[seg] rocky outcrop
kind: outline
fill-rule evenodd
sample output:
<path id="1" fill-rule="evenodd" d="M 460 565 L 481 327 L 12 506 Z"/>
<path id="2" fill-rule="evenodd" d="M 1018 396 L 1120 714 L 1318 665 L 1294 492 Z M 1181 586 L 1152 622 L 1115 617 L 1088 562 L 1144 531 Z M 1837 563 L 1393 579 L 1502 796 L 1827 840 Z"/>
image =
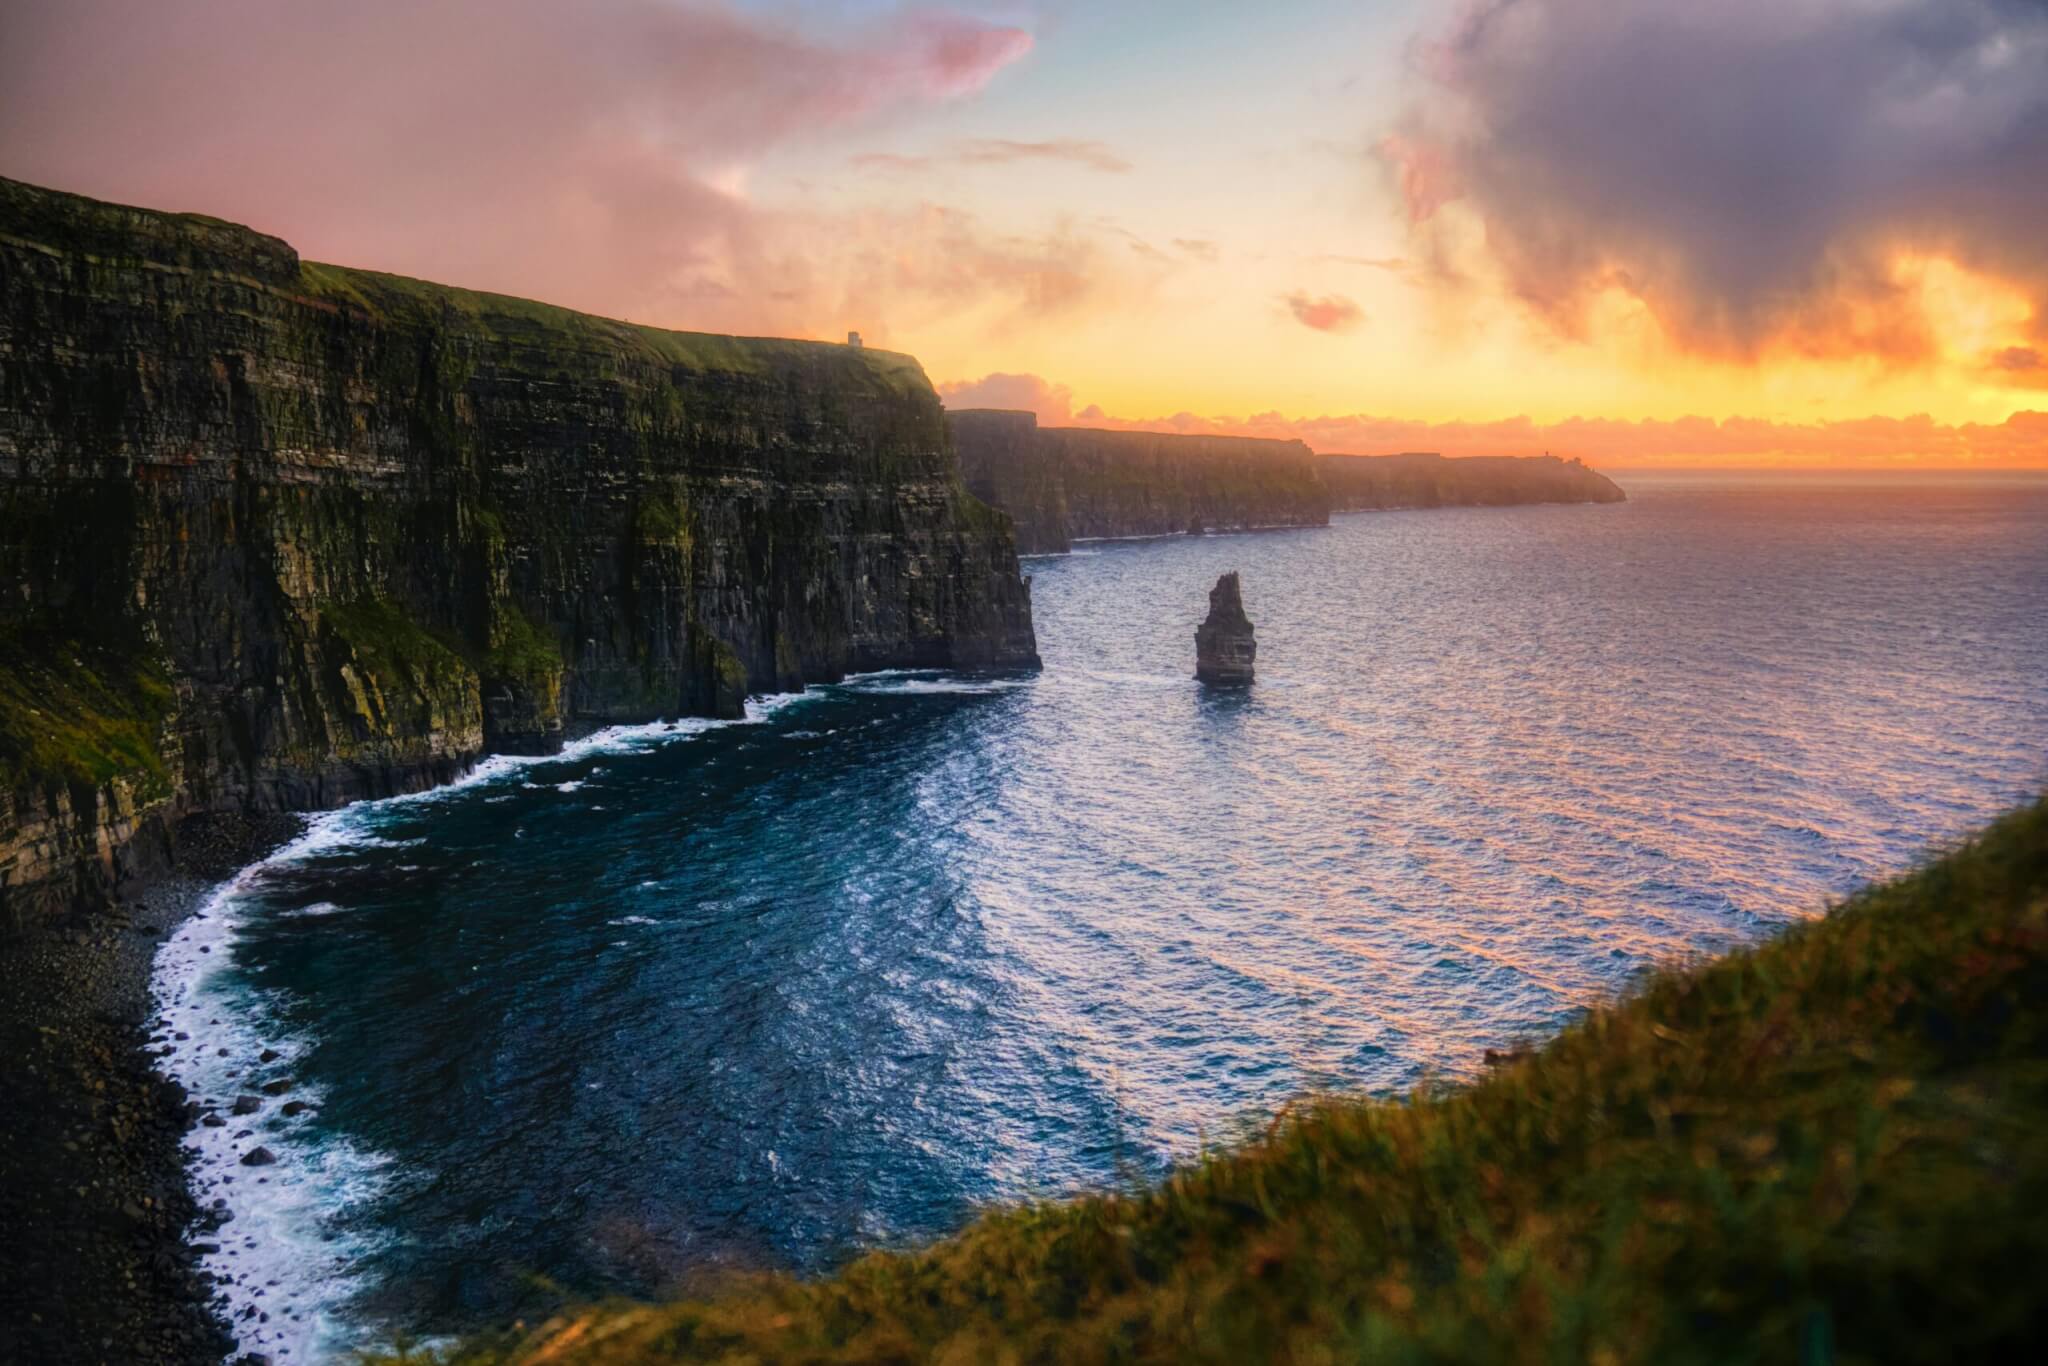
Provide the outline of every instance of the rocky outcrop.
<path id="1" fill-rule="evenodd" d="M 973 409 L 948 412 L 967 486 L 976 496 L 1011 515 L 1022 553 L 1063 553 L 1077 539 L 1162 535 L 1191 531 L 1327 525 L 1330 506 L 1311 451 L 1300 442 L 1080 428 L 1043 428 L 1030 412 Z"/>
<path id="2" fill-rule="evenodd" d="M 1317 459 L 1334 511 L 1558 503 L 1604 503 L 1625 501 L 1626 495 L 1612 481 L 1575 459 L 1567 461 L 1553 456 L 1447 458 L 1430 452 L 1377 456 L 1330 454 Z"/>
<path id="3" fill-rule="evenodd" d="M 962 487 L 938 398 L 913 359 L 871 348 L 664 332 L 518 300 L 302 261 L 285 242 L 216 220 L 122 208 L 0 180 L 0 927 L 158 860 L 178 819 L 198 811 L 306 809 L 439 783 L 488 750 L 548 750 L 574 731 L 685 713 L 735 715 L 745 695 L 882 667 L 1004 668 L 1036 664 L 1030 610 L 1008 523 Z"/>
<path id="4" fill-rule="evenodd" d="M 1209 594 L 1210 608 L 1207 618 L 1196 629 L 1197 667 L 1196 678 L 1205 684 L 1222 687 L 1241 687 L 1253 684 L 1256 649 L 1253 625 L 1244 612 L 1239 575 L 1234 571 L 1221 576 Z"/>

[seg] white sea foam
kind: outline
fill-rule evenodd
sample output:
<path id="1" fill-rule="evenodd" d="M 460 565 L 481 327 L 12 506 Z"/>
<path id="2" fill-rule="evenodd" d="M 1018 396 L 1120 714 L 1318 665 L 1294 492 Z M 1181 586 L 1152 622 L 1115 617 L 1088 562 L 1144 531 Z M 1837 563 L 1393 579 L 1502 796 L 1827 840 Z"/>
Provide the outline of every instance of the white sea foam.
<path id="1" fill-rule="evenodd" d="M 804 695 L 782 694 L 748 701 L 743 719 L 692 719 L 607 728 L 544 756 L 491 756 L 448 784 L 427 791 L 361 802 L 313 816 L 300 836 L 220 885 L 160 948 L 152 970 L 151 995 L 169 1033 L 190 1036 L 158 1064 L 196 1100 L 228 1121 L 224 1127 L 195 1126 L 188 1137 L 194 1187 L 202 1204 L 222 1202 L 230 1218 L 212 1239 L 220 1249 L 201 1259 L 220 1284 L 226 1315 L 240 1349 L 303 1364 L 335 1359 L 361 1345 L 340 1311 L 362 1284 L 356 1268 L 373 1246 L 369 1236 L 348 1226 L 347 1215 L 404 1178 L 391 1158 L 310 1123 L 325 1098 L 318 1088 L 301 1084 L 246 1118 L 229 1113 L 236 1095 L 258 1094 L 265 1080 L 293 1077 L 293 1064 L 311 1045 L 285 1028 L 278 996 L 238 976 L 234 950 L 253 916 L 262 914 L 262 888 L 279 870 L 353 847 L 407 848 L 423 839 L 391 839 L 376 832 L 382 812 L 440 802 L 467 789 L 518 779 L 537 766 L 575 762 L 594 755 L 642 751 L 729 726 L 760 724 Z M 329 901 L 275 913 L 287 918 L 324 917 L 347 909 Z M 276 1156 L 272 1166 L 244 1167 L 240 1159 L 260 1144 Z M 313 1108 L 289 1119 L 281 1109 L 295 1099 Z M 280 1054 L 270 1064 L 258 1064 L 265 1048 Z M 573 792 L 580 781 L 552 785 Z M 626 923 L 659 923 L 629 916 Z"/>
<path id="2" fill-rule="evenodd" d="M 863 694 L 906 695 L 985 695 L 1012 691 L 1030 686 L 1030 680 L 1021 678 L 960 676 L 932 670 L 892 670 L 850 675 L 839 685 L 846 690 Z"/>
<path id="3" fill-rule="evenodd" d="M 325 916 L 342 912 L 346 908 L 329 901 L 320 901 L 283 914 L 290 918 L 305 918 Z"/>
<path id="4" fill-rule="evenodd" d="M 296 1099 L 317 1109 L 326 1098 L 317 1088 L 301 1086 L 278 1098 L 266 1098 L 259 1114 L 238 1118 L 229 1110 L 237 1094 L 259 1094 L 263 1081 L 293 1076 L 293 1064 L 309 1043 L 282 1028 L 274 995 L 237 978 L 233 954 L 252 901 L 275 869 L 320 855 L 360 838 L 351 811 L 316 816 L 302 836 L 220 886 L 159 950 L 152 979 L 152 996 L 170 1031 L 191 1036 L 158 1066 L 227 1122 L 223 1128 L 195 1127 L 189 1136 L 195 1192 L 202 1203 L 224 1201 L 231 1218 L 214 1237 L 220 1248 L 202 1261 L 221 1282 L 228 1316 L 241 1348 L 303 1362 L 333 1354 L 346 1347 L 335 1311 L 358 1286 L 351 1268 L 369 1247 L 364 1237 L 339 1229 L 337 1219 L 385 1189 L 392 1175 L 388 1158 L 336 1136 L 311 1137 L 308 1113 L 286 1119 L 282 1106 Z M 260 1144 L 278 1156 L 275 1166 L 243 1167 L 239 1159 Z M 323 901 L 287 914 L 323 916 L 339 908 Z M 257 1061 L 265 1048 L 280 1054 L 271 1064 Z"/>

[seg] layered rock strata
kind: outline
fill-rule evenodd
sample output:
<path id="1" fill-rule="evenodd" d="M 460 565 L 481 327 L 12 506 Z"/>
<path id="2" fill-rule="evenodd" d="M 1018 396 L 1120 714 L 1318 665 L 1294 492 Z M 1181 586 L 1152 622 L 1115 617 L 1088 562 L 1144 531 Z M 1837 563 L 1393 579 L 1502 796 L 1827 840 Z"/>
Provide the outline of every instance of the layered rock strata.
<path id="1" fill-rule="evenodd" d="M 968 489 L 1013 517 L 1022 553 L 1062 553 L 1077 539 L 1164 535 L 1191 531 L 1327 525 L 1330 505 L 1312 453 L 1302 442 L 1041 426 L 1030 412 L 968 409 L 948 412 Z"/>
<path id="2" fill-rule="evenodd" d="M 1609 479 L 1578 460 L 1553 457 L 1447 457 L 1427 452 L 1376 456 L 1333 454 L 1318 456 L 1319 471 L 1328 491 L 1332 512 L 1389 509 L 1511 505 L 1545 503 L 1605 503 L 1626 501 L 1625 493 Z"/>
<path id="3" fill-rule="evenodd" d="M 125 208 L 0 180 L 0 929 L 161 860 L 178 819 L 198 811 L 306 809 L 436 784 L 488 751 L 548 751 L 575 731 L 684 714 L 736 715 L 745 696 L 883 667 L 1011 668 L 1036 664 L 1029 600 L 1007 521 L 963 488 L 938 399 L 914 359 L 871 348 L 668 332 L 394 276 L 303 262 L 285 242 L 219 220 Z"/>

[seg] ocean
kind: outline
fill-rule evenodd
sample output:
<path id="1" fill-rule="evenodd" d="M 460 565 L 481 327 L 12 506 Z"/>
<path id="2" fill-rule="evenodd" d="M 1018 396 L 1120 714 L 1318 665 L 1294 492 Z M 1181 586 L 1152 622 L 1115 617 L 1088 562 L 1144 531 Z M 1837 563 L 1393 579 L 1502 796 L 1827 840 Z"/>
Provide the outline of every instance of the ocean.
<path id="1" fill-rule="evenodd" d="M 1142 1181 L 1318 1090 L 1390 1095 L 1480 1071 L 1485 1050 L 1543 1038 L 1652 968 L 1758 940 L 2038 793 L 2048 779 L 2048 481 L 2027 477 L 1624 476 L 1628 504 L 1345 514 L 1324 529 L 1083 545 L 1068 557 L 1028 560 L 1044 672 L 1020 677 L 882 674 L 752 703 L 746 721 L 613 729 L 547 759 L 490 759 L 456 786 L 313 817 L 303 838 L 229 882 L 160 952 L 154 994 L 180 1040 L 163 1067 L 208 1102 L 258 1095 L 258 1113 L 192 1132 L 201 1197 L 232 1212 L 212 1255 L 244 1346 L 305 1363 L 404 1334 L 430 1337 L 543 1311 L 562 1296 L 657 1293 L 730 1268 L 826 1269 L 859 1251 L 942 1235 L 985 1205 Z M 1260 647 L 1249 692 L 1207 693 L 1193 681 L 1193 633 L 1218 574 L 1237 569 Z"/>

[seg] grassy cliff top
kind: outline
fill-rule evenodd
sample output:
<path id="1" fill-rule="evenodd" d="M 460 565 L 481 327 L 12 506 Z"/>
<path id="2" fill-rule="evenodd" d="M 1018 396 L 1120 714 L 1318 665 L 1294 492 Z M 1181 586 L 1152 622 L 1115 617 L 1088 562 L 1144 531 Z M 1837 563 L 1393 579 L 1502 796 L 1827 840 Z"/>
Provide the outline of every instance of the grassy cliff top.
<path id="1" fill-rule="evenodd" d="M 673 331 L 610 319 L 512 296 L 481 292 L 368 270 L 302 261 L 282 239 L 207 216 L 117 205 L 0 177 L 0 239 L 47 251 L 136 266 L 217 272 L 292 296 L 358 309 L 379 323 L 467 330 L 491 341 L 632 356 L 697 370 L 757 376 L 808 370 L 853 382 L 868 381 L 885 393 L 936 396 L 916 359 L 902 353 L 824 342 Z"/>
<path id="2" fill-rule="evenodd" d="M 1468 1088 L 1420 1093 L 1404 1104 L 1338 1099 L 1303 1105 L 1250 1147 L 1205 1159 L 1153 1189 L 994 1212 L 921 1254 L 870 1254 L 826 1281 L 743 1280 L 672 1305 L 588 1307 L 527 1332 L 454 1349 L 461 1362 L 1401 1362 L 1654 1363 L 1998 1360 L 2048 1327 L 2038 1274 L 2048 1241 L 2048 808 L 2040 803 L 2003 819 L 1972 842 L 1762 945 L 1689 970 L 1672 970 Z"/>
<path id="3" fill-rule="evenodd" d="M 1561 494 L 1568 501 L 1626 502 L 1626 494 L 1613 481 L 1576 458 L 1566 459 L 1554 455 L 1448 457 L 1435 453 L 1410 452 L 1384 455 L 1325 454 L 1318 456 L 1318 468 L 1337 496 L 1400 484 L 1423 484 L 1440 490 L 1496 494 L 1508 502 L 1547 500 Z"/>
<path id="4" fill-rule="evenodd" d="M 1306 459 L 1314 453 L 1299 439 L 1264 438 L 1206 433 L 1184 433 L 1131 429 L 1044 425 L 1031 410 L 983 408 L 948 409 L 948 420 L 979 426 L 1036 428 L 1048 440 L 1110 449 L 1123 448 L 1163 450 L 1192 456 L 1248 453 Z"/>
<path id="5" fill-rule="evenodd" d="M 599 316 L 522 298 L 444 285 L 376 271 L 302 261 L 299 274 L 300 289 L 308 296 L 360 309 L 376 320 L 392 324 L 464 328 L 497 342 L 629 354 L 694 370 L 756 375 L 820 366 L 871 378 L 890 391 L 935 394 L 919 363 L 907 354 L 812 340 L 748 337 L 668 330 Z"/>

